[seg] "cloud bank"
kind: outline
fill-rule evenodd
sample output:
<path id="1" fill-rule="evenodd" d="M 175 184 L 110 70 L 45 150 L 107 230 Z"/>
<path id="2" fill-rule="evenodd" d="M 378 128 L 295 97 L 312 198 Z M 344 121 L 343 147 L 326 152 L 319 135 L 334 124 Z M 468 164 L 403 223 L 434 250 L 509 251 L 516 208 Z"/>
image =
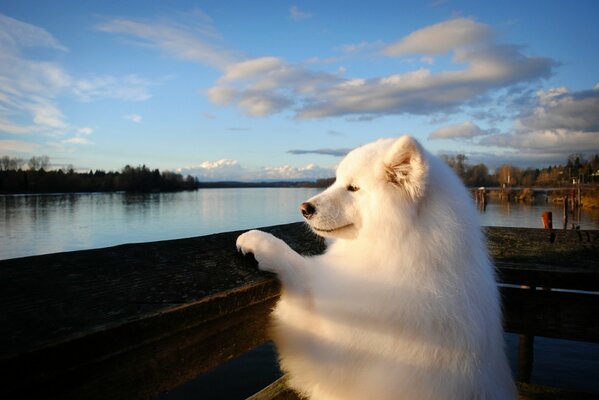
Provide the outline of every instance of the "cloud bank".
<path id="1" fill-rule="evenodd" d="M 73 137 L 60 140 L 59 144 L 83 144 L 92 143 L 87 139 L 80 137 L 81 134 L 88 135 L 92 132 L 90 128 L 79 128 L 71 124 L 59 105 L 59 99 L 65 97 L 87 102 L 103 99 L 114 99 L 126 101 L 144 101 L 151 97 L 148 89 L 151 83 L 135 75 L 119 77 L 105 75 L 82 78 L 74 77 L 58 62 L 48 60 L 49 55 L 53 53 L 67 54 L 70 50 L 44 29 L 0 14 L 0 92 L 0 132 L 13 135 L 43 134 L 52 137 L 62 137 L 75 134 Z M 16 145 L 14 141 L 5 141 L 4 150 L 26 152 L 36 148 L 26 144 Z"/>
<path id="2" fill-rule="evenodd" d="M 495 148 L 493 153 L 483 150 L 471 153 L 477 158 L 487 160 L 490 165 L 498 164 L 498 160 L 526 166 L 543 162 L 554 163 L 562 163 L 572 154 L 594 155 L 599 152 L 599 88 L 597 84 L 593 89 L 574 92 L 565 87 L 559 87 L 537 92 L 531 106 L 523 109 L 519 116 L 513 121 L 512 128 L 506 132 L 498 132 L 494 129 L 483 130 L 471 121 L 440 128 L 430 134 L 429 139 L 451 139 L 455 140 L 472 139 L 471 143 L 481 148 Z"/>
<path id="3" fill-rule="evenodd" d="M 342 157 L 348 154 L 352 149 L 346 148 L 342 148 L 338 149 L 320 149 L 308 150 L 296 149 L 288 150 L 287 153 L 296 155 L 311 154 L 328 155 L 338 157 Z"/>
<path id="4" fill-rule="evenodd" d="M 484 138 L 479 143 L 483 145 L 501 147 L 523 151 L 559 154 L 564 158 L 573 153 L 588 153 L 599 152 L 599 89 L 596 87 L 590 90 L 571 92 L 566 88 L 562 87 L 537 92 L 536 107 L 523 113 L 514 123 L 514 128 L 511 132 L 491 135 Z"/>
<path id="5" fill-rule="evenodd" d="M 455 18 L 418 30 L 382 48 L 381 55 L 387 57 L 419 56 L 423 63 L 434 64 L 434 56 L 449 53 L 455 68 L 438 71 L 422 68 L 402 73 L 366 78 L 344 76 L 348 73 L 342 68 L 335 72 L 318 70 L 310 63 L 293 63 L 271 55 L 252 58 L 244 58 L 210 42 L 208 35 L 196 29 L 171 22 L 155 22 L 115 19 L 98 26 L 101 31 L 126 35 L 138 39 L 141 45 L 158 48 L 176 57 L 195 61 L 213 66 L 222 71 L 222 75 L 205 93 L 213 104 L 237 107 L 242 113 L 253 116 L 265 116 L 288 111 L 297 119 L 311 119 L 331 117 L 343 117 L 366 119 L 384 115 L 414 114 L 423 115 L 455 111 L 464 105 L 496 89 L 538 80 L 550 76 L 557 63 L 551 58 L 527 56 L 521 46 L 497 42 L 491 27 L 469 18 Z M 370 45 L 365 42 L 345 48 L 345 53 L 355 52 Z M 211 21 L 199 21 L 201 26 L 207 25 L 212 29 Z M 295 15 L 302 15 L 298 8 Z"/>
<path id="6" fill-rule="evenodd" d="M 477 136 L 481 136 L 488 133 L 472 122 L 471 121 L 467 121 L 460 124 L 456 124 L 443 127 L 436 130 L 431 133 L 428 138 L 433 140 L 436 139 L 470 139 Z"/>
<path id="7" fill-rule="evenodd" d="M 486 25 L 475 22 L 473 19 L 465 18 L 458 18 L 432 25 L 416 31 L 388 46 L 382 51 L 389 56 L 414 55 L 437 55 L 449 52 L 457 48 L 488 42 L 493 36 L 490 28 Z"/>
<path id="8" fill-rule="evenodd" d="M 217 68 L 224 68 L 236 59 L 233 53 L 218 44 L 218 34 L 213 25 L 211 18 L 198 9 L 194 9 L 191 13 L 181 16 L 181 21 L 175 22 L 138 21 L 124 18 L 117 18 L 106 21 L 96 27 L 99 31 L 132 37 L 137 41 L 133 43 L 140 46 L 157 48 L 176 58 L 198 62 Z"/>
<path id="9" fill-rule="evenodd" d="M 332 169 L 318 167 L 316 164 L 309 164 L 303 167 L 295 167 L 287 165 L 281 166 L 271 166 L 254 169 L 246 168 L 239 164 L 236 160 L 223 159 L 215 161 L 205 161 L 197 165 L 177 169 L 177 172 L 187 175 L 191 175 L 196 177 L 202 181 L 268 181 L 291 180 L 301 181 L 306 180 L 311 181 L 322 178 L 327 178 L 335 175 Z"/>

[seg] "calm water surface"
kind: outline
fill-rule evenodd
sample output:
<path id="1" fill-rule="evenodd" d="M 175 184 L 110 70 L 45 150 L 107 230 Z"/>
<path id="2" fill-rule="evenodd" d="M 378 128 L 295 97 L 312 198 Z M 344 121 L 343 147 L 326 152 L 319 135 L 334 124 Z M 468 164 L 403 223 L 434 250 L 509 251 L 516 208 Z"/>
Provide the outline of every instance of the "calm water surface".
<path id="1" fill-rule="evenodd" d="M 321 190 L 311 188 L 246 188 L 242 189 L 207 189 L 190 192 L 144 194 L 109 193 L 29 195 L 16 195 L 0 196 L 0 259 L 5 259 L 64 251 L 104 247 L 126 243 L 172 239 L 300 221 L 299 204 Z M 486 212 L 482 214 L 482 225 L 496 226 L 541 227 L 540 213 L 545 210 L 553 211 L 555 228 L 561 226 L 562 208 L 546 204 L 530 206 L 520 204 L 489 203 Z M 585 211 L 570 221 L 578 224 L 584 229 L 599 229 L 599 211 Z"/>
<path id="2" fill-rule="evenodd" d="M 317 193 L 320 189 L 265 188 L 249 189 L 207 189 L 187 192 L 143 194 L 109 193 L 38 195 L 0 196 L 0 259 L 75 250 L 104 247 L 126 243 L 182 238 L 297 221 L 302 219 L 297 207 L 300 203 Z"/>

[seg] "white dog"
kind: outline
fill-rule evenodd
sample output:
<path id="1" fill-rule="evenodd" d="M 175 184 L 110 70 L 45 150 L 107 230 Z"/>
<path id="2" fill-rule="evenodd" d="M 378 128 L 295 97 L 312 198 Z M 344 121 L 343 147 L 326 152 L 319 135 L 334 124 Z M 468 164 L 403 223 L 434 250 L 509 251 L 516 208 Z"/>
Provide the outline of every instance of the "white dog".
<path id="1" fill-rule="evenodd" d="M 283 284 L 283 292 L 273 315 L 273 336 L 279 352 L 282 369 L 288 373 L 290 386 L 309 399 L 362 399 L 457 400 L 516 399 L 516 392 L 504 351 L 499 299 L 494 273 L 479 226 L 477 212 L 463 184 L 444 163 L 424 150 L 413 137 L 405 136 L 398 139 L 383 139 L 352 151 L 339 165 L 335 183 L 325 191 L 302 204 L 300 209 L 311 228 L 319 235 L 333 239 L 324 255 L 307 258 L 300 256 L 281 240 L 261 231 L 249 231 L 238 237 L 237 246 L 244 253 L 253 253 L 261 269 L 276 273 Z"/>

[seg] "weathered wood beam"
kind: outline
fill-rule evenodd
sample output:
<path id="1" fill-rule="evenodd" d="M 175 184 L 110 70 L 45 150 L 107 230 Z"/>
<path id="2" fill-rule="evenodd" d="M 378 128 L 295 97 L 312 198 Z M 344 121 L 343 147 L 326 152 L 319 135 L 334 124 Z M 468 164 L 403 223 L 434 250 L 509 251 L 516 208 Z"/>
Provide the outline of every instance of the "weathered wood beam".
<path id="1" fill-rule="evenodd" d="M 599 343 L 599 294 L 576 293 L 559 291 L 522 289 L 510 287 L 500 287 L 504 313 L 504 328 L 508 332 L 565 339 L 585 341 Z"/>
<path id="2" fill-rule="evenodd" d="M 3 378 L 3 393 L 9 397 L 78 398 L 147 399 L 176 386 L 264 341 L 269 311 L 276 301 L 279 287 L 272 275 L 258 271 L 250 258 L 240 256 L 235 250 L 235 240 L 239 231 L 195 238 L 118 246 L 110 248 L 48 255 L 0 261 L 0 374 Z M 499 266 L 500 274 L 506 282 L 579 289 L 597 290 L 599 232 L 547 231 L 530 229 L 488 228 L 486 232 L 491 253 Z M 509 329 L 543 332 L 549 336 L 592 339 L 597 337 L 597 319 L 587 318 L 583 328 L 577 327 L 586 316 L 561 304 L 572 302 L 580 309 L 596 313 L 596 303 L 583 295 L 558 294 L 545 296 L 503 290 L 506 295 L 506 312 Z M 325 249 L 322 240 L 316 238 L 300 223 L 267 228 L 303 254 L 317 254 Z M 532 302 L 527 309 L 519 302 Z M 518 322 L 519 318 L 531 319 L 536 321 Z"/>
<path id="3" fill-rule="evenodd" d="M 240 231 L 189 239 L 127 245 L 110 248 L 0 261 L 0 374 L 3 378 L 3 391 L 7 396 L 77 399 L 147 399 L 174 387 L 266 341 L 268 316 L 278 297 L 279 285 L 271 274 L 259 272 L 251 258 L 242 256 L 236 251 L 235 240 Z M 304 226 L 297 224 L 267 228 L 304 253 L 322 251 L 322 242 L 308 236 Z"/>

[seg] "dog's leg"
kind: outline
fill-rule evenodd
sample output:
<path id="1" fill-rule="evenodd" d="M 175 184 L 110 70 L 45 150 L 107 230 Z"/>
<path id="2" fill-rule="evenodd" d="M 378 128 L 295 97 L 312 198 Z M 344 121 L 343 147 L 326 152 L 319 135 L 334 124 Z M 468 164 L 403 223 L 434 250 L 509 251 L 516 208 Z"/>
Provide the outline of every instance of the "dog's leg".
<path id="1" fill-rule="evenodd" d="M 253 253 L 258 263 L 258 267 L 262 270 L 276 273 L 283 284 L 286 290 L 301 293 L 305 292 L 307 283 L 306 274 L 307 260 L 289 247 L 285 242 L 268 233 L 256 230 L 251 230 L 239 236 L 236 243 L 238 250 L 244 254 Z"/>

